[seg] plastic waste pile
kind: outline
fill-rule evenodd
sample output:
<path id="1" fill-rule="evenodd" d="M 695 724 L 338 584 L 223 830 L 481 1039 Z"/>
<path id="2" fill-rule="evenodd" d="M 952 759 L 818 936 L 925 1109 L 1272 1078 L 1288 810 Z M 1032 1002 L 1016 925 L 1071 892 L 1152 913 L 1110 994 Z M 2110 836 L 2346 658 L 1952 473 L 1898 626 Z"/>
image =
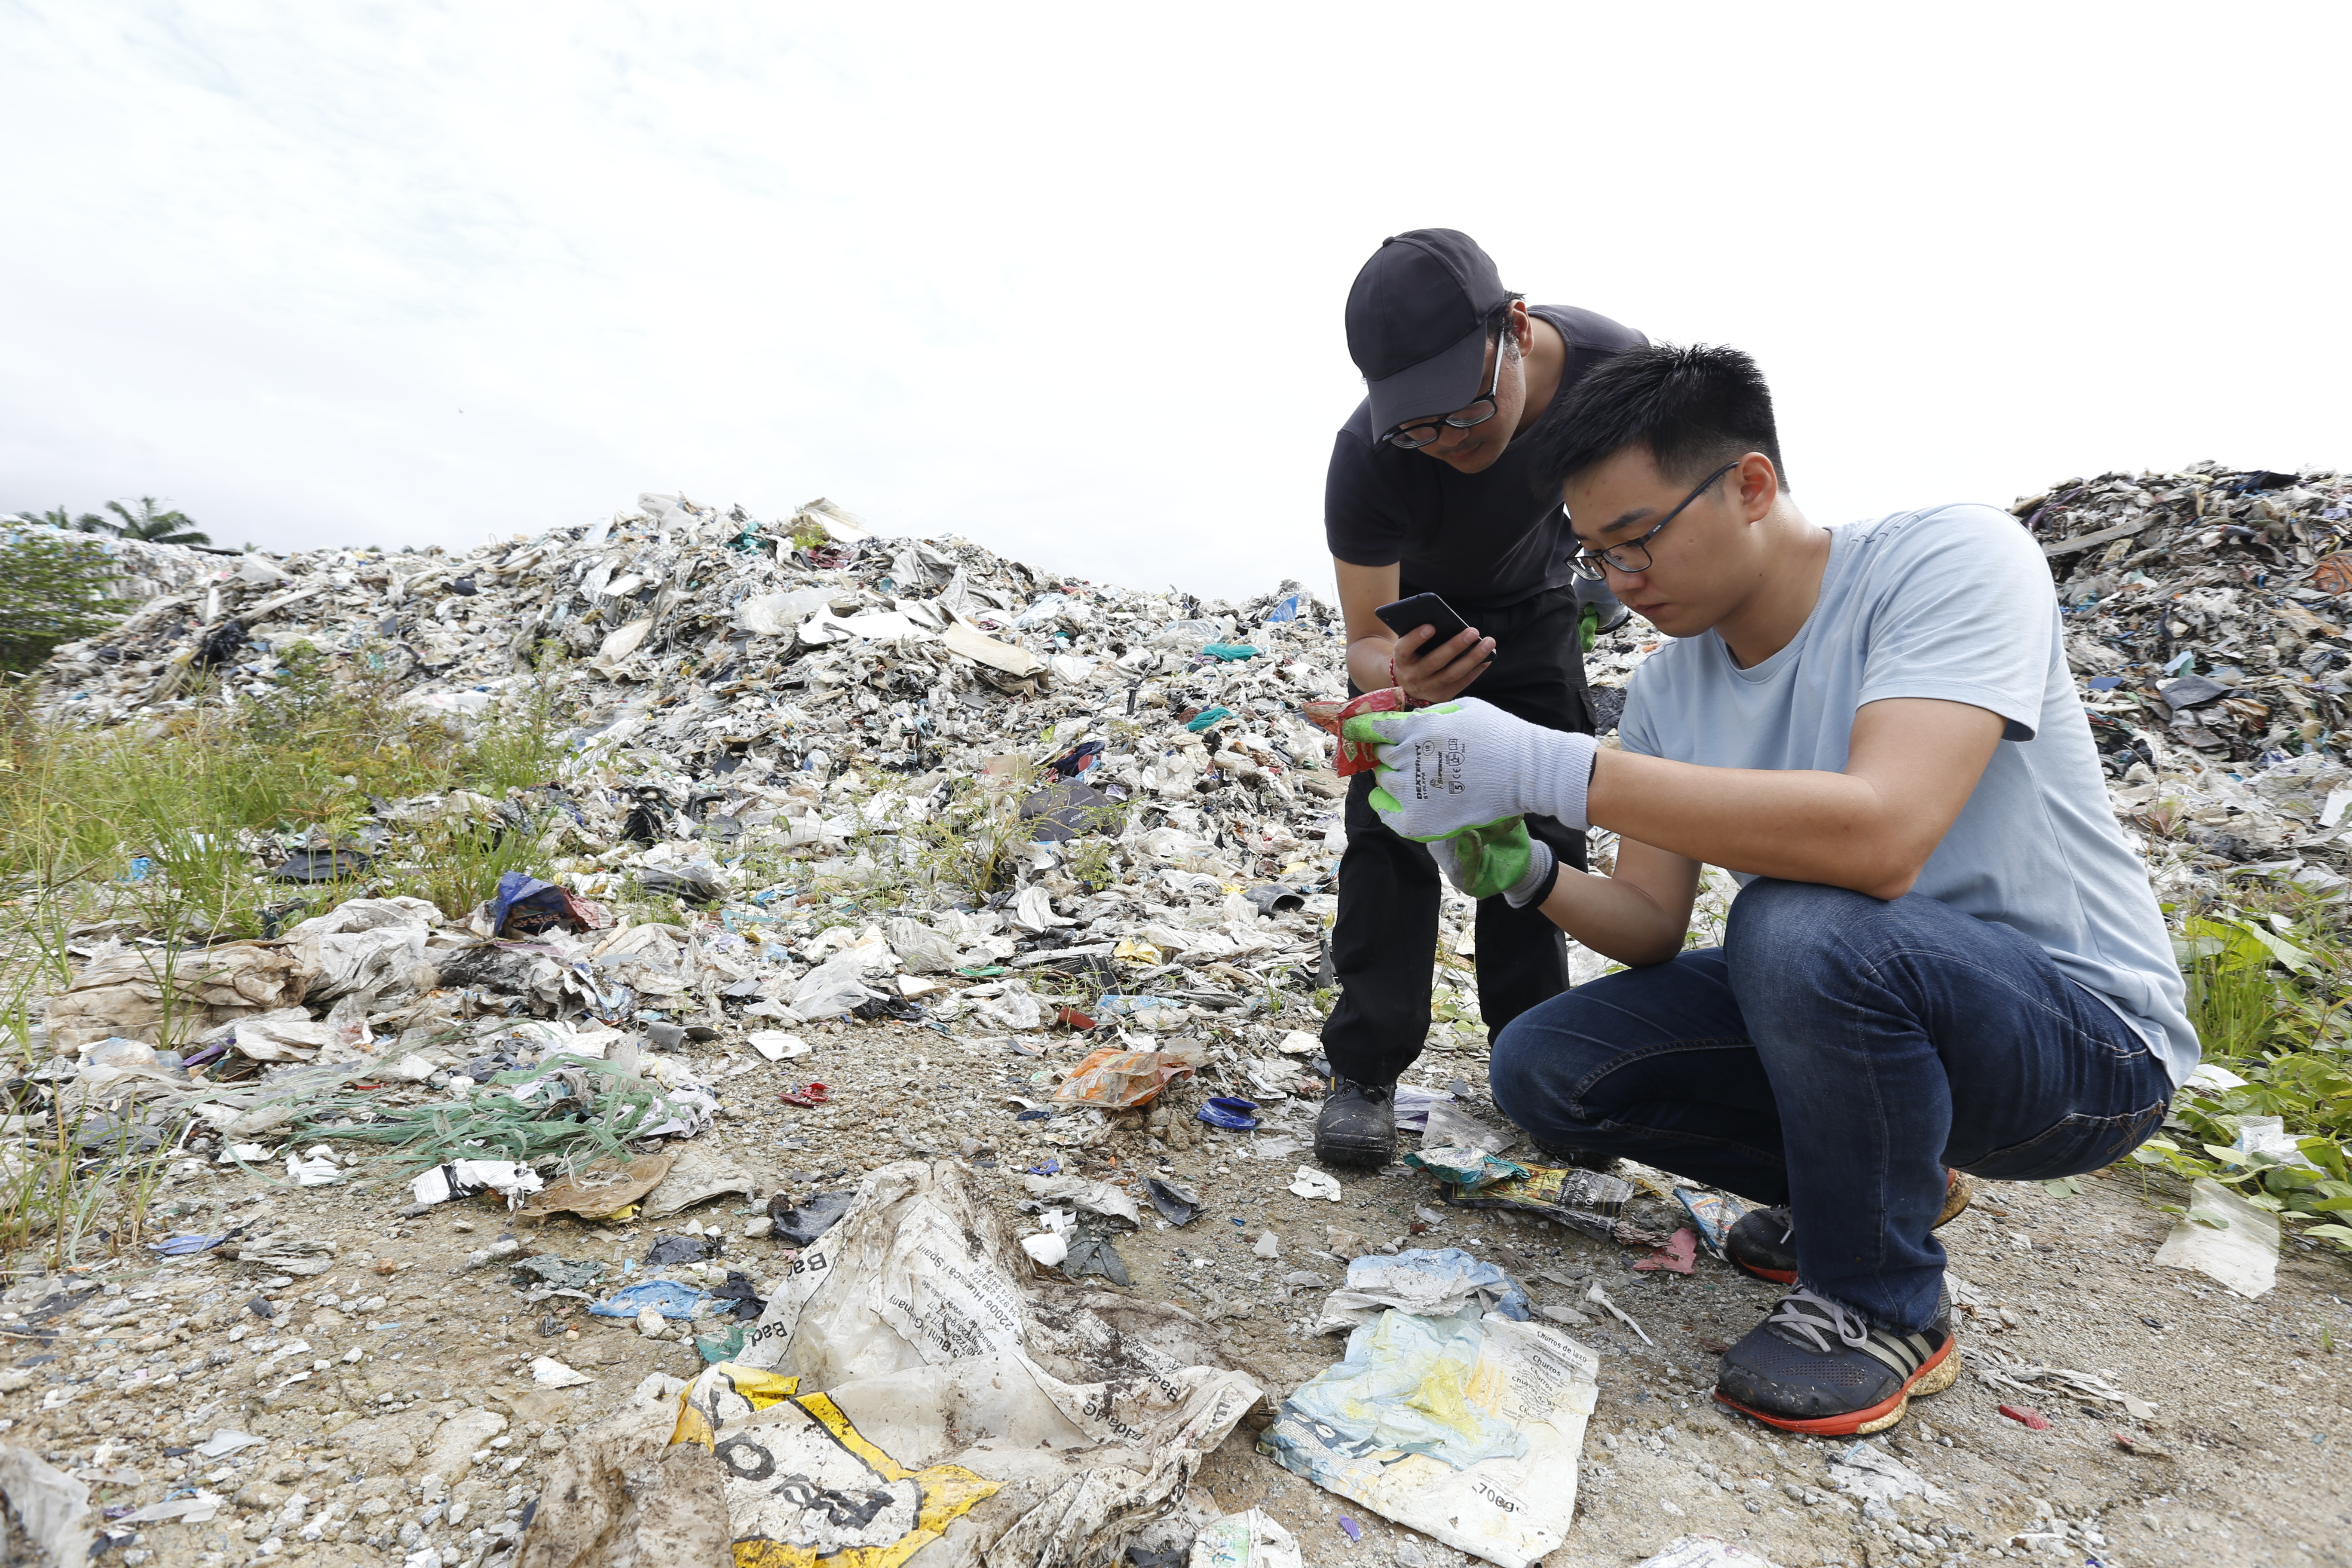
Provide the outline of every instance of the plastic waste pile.
<path id="1" fill-rule="evenodd" d="M 2346 888 L 2343 816 L 2352 798 L 2346 753 L 2352 742 L 2352 478 L 2330 473 L 2240 472 L 2206 463 L 2171 473 L 2115 474 L 2068 481 L 2019 501 L 2014 510 L 2050 557 L 2067 626 L 2066 648 L 2111 775 L 2115 806 L 2147 852 L 2163 897 L 2248 874 L 2287 878 L 2326 897 Z"/>
<path id="2" fill-rule="evenodd" d="M 375 1004 L 425 990 L 463 1013 L 487 1006 L 618 1026 L 646 1016 L 718 1024 L 722 1011 L 785 1028 L 863 1006 L 1003 1033 L 1055 1023 L 1056 998 L 1145 1033 L 1215 1016 L 1276 1016 L 1315 984 L 1324 887 L 1342 842 L 1330 741 L 1299 714 L 1302 702 L 1344 689 L 1331 612 L 1292 586 L 1244 605 L 1136 594 L 1043 574 L 961 541 L 879 540 L 823 500 L 778 523 L 650 494 L 604 523 L 497 542 L 464 556 L 348 550 L 199 558 L 203 577 L 150 601 L 102 637 L 60 647 L 45 670 L 42 710 L 75 723 L 135 726 L 198 705 L 265 699 L 300 644 L 395 682 L 403 701 L 463 725 L 534 682 L 578 721 L 563 776 L 500 802 L 467 794 L 373 803 L 368 822 L 335 845 L 254 841 L 255 869 L 289 884 L 359 882 L 428 824 L 456 819 L 533 833 L 543 854 L 526 887 L 487 889 L 469 933 L 435 921 L 370 978 Z M 613 920 L 654 901 L 665 921 Z M 412 1014 L 388 1021 L 407 1031 L 444 1021 Z M 102 1008 L 73 1027 L 105 1032 Z"/>
<path id="3" fill-rule="evenodd" d="M 101 552 L 113 564 L 118 574 L 103 585 L 112 597 L 132 604 L 186 590 L 234 568 L 240 558 L 237 552 L 154 543 L 145 541 L 62 530 L 15 514 L 0 515 L 0 545 L 20 539 L 41 539 L 71 543 Z"/>

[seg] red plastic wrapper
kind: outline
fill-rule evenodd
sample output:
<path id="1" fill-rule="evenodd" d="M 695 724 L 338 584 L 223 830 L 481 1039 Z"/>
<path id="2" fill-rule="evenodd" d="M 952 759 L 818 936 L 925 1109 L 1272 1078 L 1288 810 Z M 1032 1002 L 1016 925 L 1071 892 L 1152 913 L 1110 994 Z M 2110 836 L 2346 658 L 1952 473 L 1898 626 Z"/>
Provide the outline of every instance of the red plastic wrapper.
<path id="1" fill-rule="evenodd" d="M 1343 778 L 1372 768 L 1377 764 L 1376 747 L 1350 741 L 1340 734 L 1344 721 L 1365 713 L 1409 710 L 1412 706 L 1400 688 L 1391 687 L 1363 694 L 1343 704 L 1327 700 L 1306 703 L 1301 710 L 1310 722 L 1339 738 L 1335 771 Z"/>
<path id="2" fill-rule="evenodd" d="M 829 1087 L 821 1082 L 812 1082 L 802 1089 L 788 1089 L 780 1093 L 779 1098 L 783 1103 L 803 1108 L 812 1108 L 830 1102 Z"/>
<path id="3" fill-rule="evenodd" d="M 2049 1429 L 2051 1423 L 2036 1410 L 2030 1406 L 2003 1404 L 1998 1406 L 1999 1414 L 2037 1431 Z"/>
<path id="4" fill-rule="evenodd" d="M 1055 1089 L 1054 1099 L 1058 1102 L 1088 1105 L 1106 1110 L 1126 1109 L 1148 1103 L 1169 1084 L 1192 1073 L 1192 1068 L 1181 1060 L 1156 1053 L 1105 1048 L 1094 1051 L 1078 1063 L 1069 1078 Z"/>
<path id="5" fill-rule="evenodd" d="M 1633 1262 L 1631 1267 L 1637 1271 L 1665 1270 L 1685 1275 L 1693 1274 L 1697 1241 L 1696 1232 L 1687 1226 L 1675 1231 L 1663 1248 L 1650 1256 Z"/>

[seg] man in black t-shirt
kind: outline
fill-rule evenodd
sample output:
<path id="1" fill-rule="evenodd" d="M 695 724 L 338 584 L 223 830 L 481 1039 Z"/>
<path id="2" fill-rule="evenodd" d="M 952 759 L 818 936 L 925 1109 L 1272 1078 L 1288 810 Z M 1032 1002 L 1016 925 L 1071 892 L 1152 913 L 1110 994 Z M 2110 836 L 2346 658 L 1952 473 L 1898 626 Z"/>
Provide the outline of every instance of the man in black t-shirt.
<path id="1" fill-rule="evenodd" d="M 1349 353 L 1368 383 L 1368 396 L 1339 433 L 1327 477 L 1326 529 L 1345 620 L 1351 694 L 1397 685 L 1417 707 L 1468 690 L 1528 721 L 1588 733 L 1594 728 L 1584 691 L 1577 583 L 1567 563 L 1576 546 L 1557 498 L 1533 483 L 1530 452 L 1516 441 L 1562 391 L 1607 357 L 1647 343 L 1643 335 L 1582 309 L 1525 303 L 1502 287 L 1492 259 L 1460 231 L 1422 228 L 1388 238 L 1358 275 L 1346 305 Z M 1425 1040 L 1440 907 L 1438 867 L 1429 849 L 1386 829 L 1366 802 L 1375 778 L 1370 771 L 1351 781 L 1331 952 L 1341 994 L 1321 1036 L 1333 1077 L 1317 1123 L 1316 1156 L 1326 1164 L 1381 1165 L 1394 1154 L 1393 1086 Z M 1541 911 L 1495 896 L 1479 901 L 1475 939 L 1481 1015 L 1490 1034 L 1568 985 L 1564 939 Z M 1440 594 L 1470 625 L 1441 644 L 1425 626 L 1397 636 L 1374 615 L 1375 607 L 1423 591 Z M 1584 836 L 1546 817 L 1527 820 L 1564 865 L 1584 866 Z"/>

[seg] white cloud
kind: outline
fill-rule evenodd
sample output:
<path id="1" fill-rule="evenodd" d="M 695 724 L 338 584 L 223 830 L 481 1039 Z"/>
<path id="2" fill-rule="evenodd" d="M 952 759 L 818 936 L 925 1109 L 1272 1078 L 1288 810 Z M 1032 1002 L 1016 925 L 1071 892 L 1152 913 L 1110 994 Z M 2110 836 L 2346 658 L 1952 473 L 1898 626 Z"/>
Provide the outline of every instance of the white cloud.
<path id="1" fill-rule="evenodd" d="M 1661 337 L 1739 343 L 1774 377 L 1798 499 L 1823 521 L 1935 499 L 2008 499 L 2066 473 L 2215 457 L 2246 466 L 2346 461 L 2336 68 L 2347 37 L 2340 8 L 2073 7 L 1829 8 L 1486 6 L 835 8 L 733 5 L 199 6 L 38 1 L 10 6 L 0 83 L 16 151 L 0 167 L 12 237 L 0 250 L 0 505 L 93 505 L 107 495 L 168 494 L 225 541 L 448 542 L 599 516 L 648 487 L 778 511 L 822 492 L 891 528 L 960 531 L 1043 564 L 1125 582 L 1237 593 L 1287 574 L 1327 583 L 1318 513 L 1330 435 L 1358 396 L 1339 321 L 1348 279 L 1383 234 L 1433 222 L 1469 229 L 1534 297 L 1588 305 Z"/>

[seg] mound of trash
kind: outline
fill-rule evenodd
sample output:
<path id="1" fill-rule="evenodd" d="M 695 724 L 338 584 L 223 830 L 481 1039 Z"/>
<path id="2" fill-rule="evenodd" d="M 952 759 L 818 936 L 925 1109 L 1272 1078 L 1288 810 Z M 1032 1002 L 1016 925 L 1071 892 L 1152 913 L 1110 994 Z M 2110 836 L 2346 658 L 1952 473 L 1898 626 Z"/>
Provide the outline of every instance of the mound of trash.
<path id="1" fill-rule="evenodd" d="M 491 542 L 464 555 L 341 549 L 235 557 L 142 545 L 142 574 L 173 584 L 103 636 L 60 647 L 44 669 L 39 710 L 81 725 L 143 724 L 198 704 L 267 700 L 298 647 L 393 681 L 404 702 L 466 724 L 534 682 L 576 723 L 562 776 L 499 802 L 465 794 L 374 804 L 362 831 L 338 843 L 254 842 L 256 872 L 350 888 L 423 824 L 458 815 L 536 834 L 542 858 L 527 888 L 485 889 L 470 931 L 412 936 L 365 995 L 427 1000 L 384 1020 L 405 1033 L 486 1006 L 625 1025 L 643 1007 L 708 1027 L 737 1016 L 782 1027 L 859 1007 L 1016 1031 L 1053 1023 L 1062 1008 L 1162 1023 L 1252 1024 L 1261 1047 L 1310 1026 L 1330 877 L 1344 842 L 1332 742 L 1301 709 L 1344 693 L 1342 629 L 1332 608 L 1292 582 L 1244 603 L 1136 593 L 1041 572 L 960 539 L 884 538 L 824 500 L 775 521 L 652 493 L 603 522 Z M 2352 584 L 2352 482 L 2338 475 L 2231 471 L 2214 466 L 2065 481 L 2013 509 L 2051 558 L 2074 666 L 2121 816 L 2168 898 L 2252 874 L 2289 878 L 2326 898 L 2342 892 L 2352 644 L 2336 601 Z M 1602 713 L 1656 638 L 1631 621 L 1587 656 Z M 651 897 L 678 921 L 609 931 L 612 907 Z M 1447 900 L 1445 944 L 1465 944 L 1466 900 Z M 1439 1034 L 1475 1007 L 1441 990 Z M 456 988 L 420 984 L 432 948 Z M 82 1038 L 106 1021 L 67 1006 Z"/>
<path id="2" fill-rule="evenodd" d="M 2326 899 L 2340 898 L 2346 886 L 2343 816 L 2352 798 L 2345 750 L 2352 742 L 2352 634 L 2345 626 L 2352 574 L 2352 479 L 2336 473 L 2236 472 L 2208 463 L 2168 474 L 2114 474 L 2061 483 L 2013 509 L 2050 557 L 2067 626 L 2066 650 L 2111 774 L 2114 804 L 2147 855 L 2161 897 L 2220 893 L 2228 879 L 2250 875 L 2285 878 Z"/>

